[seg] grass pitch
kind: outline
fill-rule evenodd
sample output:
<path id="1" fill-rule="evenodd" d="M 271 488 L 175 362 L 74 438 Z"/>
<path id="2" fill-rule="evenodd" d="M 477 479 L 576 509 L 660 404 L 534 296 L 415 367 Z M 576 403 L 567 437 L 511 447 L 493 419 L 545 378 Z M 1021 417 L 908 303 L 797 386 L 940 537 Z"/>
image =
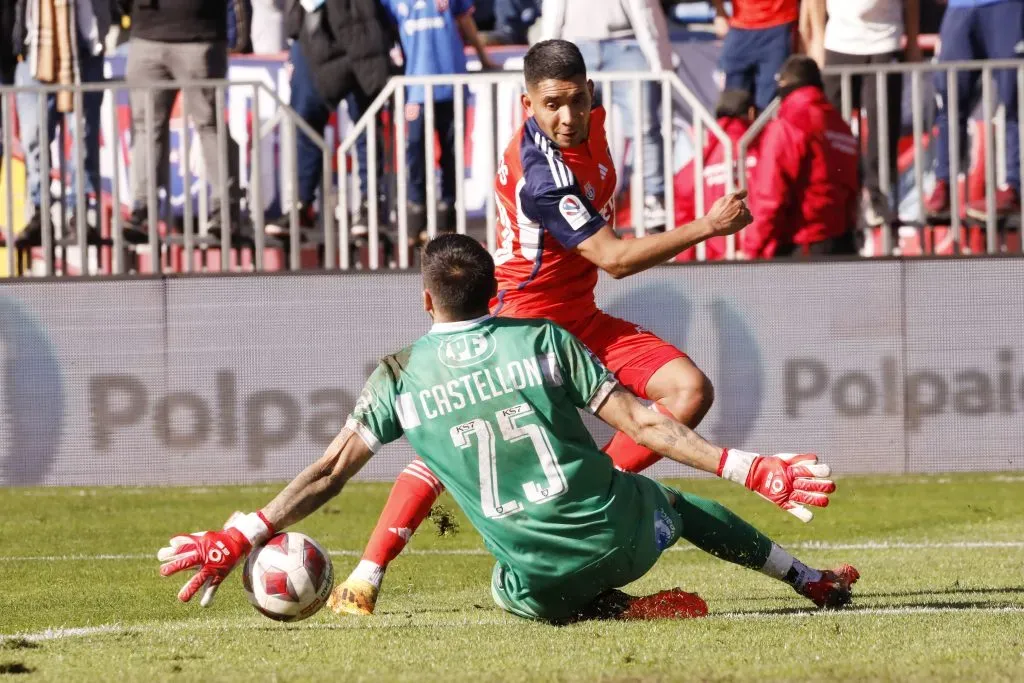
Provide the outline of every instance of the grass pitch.
<path id="1" fill-rule="evenodd" d="M 497 610 L 488 596 L 491 559 L 465 519 L 456 514 L 460 533 L 439 537 L 429 521 L 388 574 L 376 616 L 337 618 L 326 609 L 299 624 L 280 624 L 258 616 L 245 599 L 236 570 L 207 610 L 174 599 L 184 577 L 160 578 L 155 553 L 173 533 L 217 527 L 234 509 L 253 510 L 270 499 L 278 487 L 225 487 L 194 489 L 5 489 L 0 491 L 0 672 L 13 680 L 475 680 L 1024 680 L 1024 475 L 1007 475 L 844 478 L 831 506 L 806 525 L 733 484 L 708 480 L 675 482 L 679 487 L 721 500 L 812 565 L 824 566 L 850 561 L 862 571 L 852 607 L 839 613 L 819 613 L 786 585 L 711 558 L 681 542 L 647 576 L 626 590 L 642 594 L 677 585 L 705 596 L 713 614 L 702 620 L 635 623 L 587 623 L 559 628 L 522 621 Z M 337 581 L 343 579 L 356 562 L 390 486 L 354 483 L 327 507 L 297 527 L 332 550 Z"/>

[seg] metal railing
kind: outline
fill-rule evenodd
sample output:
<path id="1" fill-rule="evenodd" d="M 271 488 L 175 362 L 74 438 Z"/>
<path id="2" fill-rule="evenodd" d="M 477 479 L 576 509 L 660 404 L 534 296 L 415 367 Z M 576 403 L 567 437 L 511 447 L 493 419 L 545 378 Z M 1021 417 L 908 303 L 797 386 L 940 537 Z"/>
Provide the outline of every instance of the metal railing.
<path id="1" fill-rule="evenodd" d="M 232 268 L 232 255 L 251 249 L 254 269 L 262 271 L 267 248 L 284 250 L 289 268 L 298 270 L 304 241 L 296 201 L 290 205 L 287 237 L 266 237 L 263 199 L 264 141 L 278 127 L 291 144 L 282 144 L 283 166 L 297 176 L 294 141 L 299 130 L 320 150 L 323 162 L 321 200 L 324 225 L 322 240 L 324 266 L 336 267 L 337 245 L 332 223 L 334 191 L 333 132 L 329 127 L 322 136 L 281 100 L 276 91 L 261 82 L 217 80 L 151 82 L 143 85 L 117 80 L 69 85 L 0 86 L 0 122 L 2 126 L 5 212 L 3 233 L 8 277 L 19 272 L 24 251 L 31 259 L 32 243 L 21 247 L 14 232 L 13 136 L 15 98 L 36 97 L 36 122 L 39 138 L 39 205 L 43 275 L 56 275 L 55 249 L 77 249 L 80 260 L 79 275 L 92 275 L 89 247 L 111 249 L 109 273 L 147 270 L 128 261 L 132 253 L 124 239 L 125 207 L 145 210 L 147 242 L 150 272 L 160 272 L 166 251 L 179 245 L 184 256 L 182 271 L 195 270 L 197 250 L 219 249 L 219 270 Z M 167 155 L 171 154 L 168 130 L 137 137 L 133 134 L 129 164 L 145 164 L 144 173 L 132 172 L 145 183 L 143 203 L 129 193 L 127 203 L 121 183 L 122 126 L 117 98 L 129 92 L 143 97 L 143 119 L 147 132 L 169 123 L 171 105 L 157 117 L 156 98 L 167 91 L 180 91 L 183 121 L 178 151 L 182 190 L 182 228 L 179 236 L 173 228 L 171 178 L 165 159 L 157 159 L 155 136 L 164 137 Z M 110 125 L 105 147 L 88 153 L 110 159 L 110 235 L 97 241 L 89 229 L 103 224 L 102 188 L 94 187 L 97 218 L 93 227 L 87 223 L 87 208 L 83 99 L 86 93 L 105 92 L 105 102 L 100 111 L 109 113 L 109 121 L 90 121 L 91 126 Z M 189 98 L 207 96 L 212 91 L 216 117 L 217 178 L 209 179 L 205 159 L 194 176 L 192 168 L 192 137 L 201 134 L 188 126 Z M 63 91 L 72 92 L 75 111 L 63 116 L 57 149 L 64 150 L 64 125 L 73 116 L 75 124 L 71 154 L 56 159 L 60 181 L 59 238 L 52 220 L 50 126 L 48 99 Z M 230 150 L 234 142 L 225 117 L 231 95 L 248 99 L 253 123 L 246 145 L 237 152 L 241 158 L 230 160 Z M 216 240 L 206 237 L 209 217 L 207 187 L 218 197 L 220 236 Z M 75 235 L 69 236 L 65 196 L 68 189 L 66 165 L 73 164 Z M 199 216 L 196 220 L 192 189 L 197 179 L 200 185 L 197 199 Z M 264 123 L 260 112 L 269 103 L 275 114 Z M 242 203 L 248 204 L 249 222 L 242 220 Z M 71 274 L 65 257 L 59 274 Z M 238 178 L 229 179 L 230 168 L 238 165 Z M 238 196 L 229 196 L 228 186 L 235 183 Z M 251 161 L 247 168 L 242 161 L 247 152 Z M 252 171 L 246 184 L 243 171 Z"/>
<path id="2" fill-rule="evenodd" d="M 978 72 L 980 83 L 980 101 L 984 141 L 985 233 L 985 252 L 994 254 L 1000 250 L 999 239 L 1001 219 L 996 210 L 997 164 L 1004 159 L 1006 164 L 1016 163 L 1024 176 L 1024 146 L 1019 147 L 1018 160 L 1006 159 L 1005 135 L 995 135 L 997 117 L 993 90 L 996 73 L 1002 70 L 1014 70 L 1016 79 L 1017 126 L 1024 129 L 1024 60 L 978 60 L 974 61 L 827 66 L 823 75 L 840 77 L 840 109 L 846 122 L 853 122 L 853 78 L 875 78 L 878 97 L 876 103 L 862 103 L 862 107 L 876 106 L 878 129 L 876 133 L 879 188 L 885 196 L 895 200 L 896 223 L 920 228 L 941 221 L 929 216 L 925 201 L 925 135 L 933 130 L 936 121 L 925 121 L 924 90 L 926 75 L 944 79 L 948 123 L 948 147 L 950 178 L 950 210 L 948 219 L 954 253 L 965 252 L 964 225 L 961 210 L 966 204 L 959 185 L 966 145 L 960 136 L 959 118 L 969 114 L 961 111 L 961 96 L 958 75 L 967 72 Z M 902 106 L 889 101 L 886 79 L 895 74 L 909 79 L 913 158 L 913 187 L 917 200 L 919 220 L 905 222 L 899 218 L 899 197 L 893 197 L 898 180 L 890 176 L 894 161 L 890 155 L 891 143 L 886 123 L 892 106 Z M 746 183 L 742 167 L 749 147 L 777 112 L 779 104 L 777 99 L 754 123 L 739 142 L 739 182 Z M 883 254 L 893 253 L 892 232 L 883 228 L 881 235 Z M 1017 220 L 1024 226 L 1024 206 Z"/>

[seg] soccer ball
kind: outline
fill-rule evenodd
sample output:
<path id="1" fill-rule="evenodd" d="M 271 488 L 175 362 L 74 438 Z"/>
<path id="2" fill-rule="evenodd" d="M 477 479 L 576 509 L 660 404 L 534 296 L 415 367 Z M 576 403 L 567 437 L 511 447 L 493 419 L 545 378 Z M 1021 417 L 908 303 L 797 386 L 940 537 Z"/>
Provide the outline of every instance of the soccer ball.
<path id="1" fill-rule="evenodd" d="M 272 619 L 283 621 L 299 621 L 311 616 L 324 606 L 332 590 L 334 582 L 332 563 L 327 553 L 312 539 L 304 534 L 293 532 L 284 532 L 273 536 L 265 545 L 255 548 L 250 554 L 243 570 L 243 585 L 249 600 L 260 613 Z"/>

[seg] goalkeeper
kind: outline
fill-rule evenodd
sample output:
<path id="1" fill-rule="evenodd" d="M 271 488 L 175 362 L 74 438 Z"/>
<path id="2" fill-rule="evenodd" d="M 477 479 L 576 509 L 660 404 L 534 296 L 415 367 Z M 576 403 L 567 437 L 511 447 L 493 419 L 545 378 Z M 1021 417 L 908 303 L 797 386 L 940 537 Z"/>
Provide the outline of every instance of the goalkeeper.
<path id="1" fill-rule="evenodd" d="M 224 530 L 175 537 L 159 554 L 163 576 L 193 568 L 199 569 L 178 594 L 186 602 L 202 590 L 201 605 L 208 606 L 217 587 L 251 548 L 312 513 L 335 495 L 381 446 L 404 435 L 457 501 L 497 560 L 492 577 L 492 596 L 499 607 L 522 617 L 557 622 L 589 617 L 648 618 L 703 616 L 708 608 L 700 597 L 675 589 L 644 597 L 632 597 L 616 589 L 642 577 L 666 549 L 682 538 L 713 555 L 783 581 L 821 607 L 846 605 L 859 574 L 847 564 L 834 570 L 811 569 L 719 503 L 666 487 L 641 475 L 622 472 L 597 448 L 577 409 L 587 409 L 634 440 L 681 463 L 742 483 L 783 506 L 825 506 L 835 485 L 827 479 L 829 469 L 812 455 L 761 456 L 711 445 L 687 427 L 648 408 L 621 386 L 578 340 L 550 321 L 497 318 L 488 315 L 488 303 L 496 288 L 493 259 L 477 241 L 462 235 L 445 235 L 432 240 L 423 251 L 424 306 L 434 323 L 430 331 L 410 346 L 382 360 L 369 379 L 351 416 L 321 459 L 304 470 L 260 512 L 232 516 Z M 331 601 L 347 599 L 339 585 Z"/>

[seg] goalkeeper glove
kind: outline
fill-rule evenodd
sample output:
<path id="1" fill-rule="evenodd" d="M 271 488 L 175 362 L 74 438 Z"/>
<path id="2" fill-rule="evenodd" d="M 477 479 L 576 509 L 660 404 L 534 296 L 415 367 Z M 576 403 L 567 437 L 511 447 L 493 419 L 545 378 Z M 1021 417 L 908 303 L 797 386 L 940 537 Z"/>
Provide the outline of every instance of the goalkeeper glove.
<path id="1" fill-rule="evenodd" d="M 244 515 L 236 512 L 227 522 L 223 531 L 210 531 L 176 536 L 170 539 L 170 545 L 161 549 L 157 557 L 163 563 L 160 568 L 161 575 L 169 576 L 186 569 L 198 568 L 197 573 L 179 590 L 178 599 L 186 603 L 202 588 L 203 594 L 199 604 L 203 607 L 209 606 L 218 587 L 234 568 L 254 546 L 261 545 L 274 534 L 273 529 L 261 512 Z"/>
<path id="2" fill-rule="evenodd" d="M 818 463 L 815 454 L 782 454 L 766 456 L 734 449 L 723 449 L 717 473 L 720 477 L 741 484 L 789 512 L 805 523 L 811 521 L 813 514 L 803 504 L 826 508 L 829 502 L 828 494 L 835 491 L 835 483 L 829 479 L 830 469 L 828 465 Z"/>

